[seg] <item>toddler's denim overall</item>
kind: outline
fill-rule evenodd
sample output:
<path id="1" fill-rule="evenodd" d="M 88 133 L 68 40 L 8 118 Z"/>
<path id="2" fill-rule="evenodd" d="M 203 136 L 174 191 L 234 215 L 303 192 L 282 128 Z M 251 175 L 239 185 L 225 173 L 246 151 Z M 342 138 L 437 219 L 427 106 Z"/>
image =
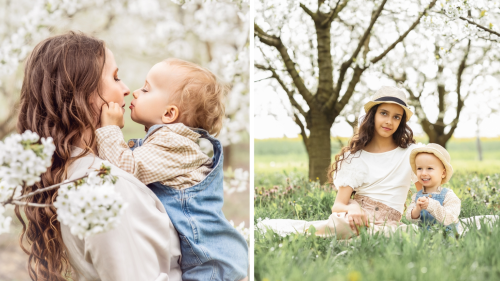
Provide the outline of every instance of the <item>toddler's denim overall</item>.
<path id="1" fill-rule="evenodd" d="M 226 280 L 230 281 L 241 280 L 247 276 L 248 265 L 248 247 L 244 238 L 227 220 L 222 212 L 223 200 L 223 155 L 221 143 L 202 129 L 192 129 L 197 133 L 212 143 L 214 151 L 212 170 L 206 178 L 198 184 L 188 188 L 180 190 L 163 185 L 158 182 L 147 185 L 157 196 L 164 206 L 170 218 L 180 237 L 182 258 L 181 262 L 182 280 Z M 134 143 L 131 150 L 141 146 L 150 135 L 165 125 L 155 125 L 150 128 L 144 139 L 131 139 Z"/>
<path id="2" fill-rule="evenodd" d="M 421 197 L 428 197 L 433 199 L 439 202 L 442 207 L 446 194 L 449 190 L 448 188 L 442 188 L 441 192 L 438 194 L 423 194 L 423 189 L 421 190 L 417 193 L 415 199 L 415 203 Z M 420 213 L 420 220 L 419 224 L 422 226 L 426 227 L 426 229 L 430 229 L 430 226 L 434 224 L 439 223 L 427 210 L 422 210 Z M 452 233 L 458 229 L 458 223 L 454 224 L 449 224 L 445 229 L 447 233 Z"/>

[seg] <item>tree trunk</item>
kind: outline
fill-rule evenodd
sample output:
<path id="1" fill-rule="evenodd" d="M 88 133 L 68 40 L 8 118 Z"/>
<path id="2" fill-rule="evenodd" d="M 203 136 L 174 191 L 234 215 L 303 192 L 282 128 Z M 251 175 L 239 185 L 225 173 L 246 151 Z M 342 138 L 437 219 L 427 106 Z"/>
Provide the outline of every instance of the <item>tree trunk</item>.
<path id="1" fill-rule="evenodd" d="M 309 126 L 310 134 L 308 140 L 309 164 L 309 178 L 316 181 L 318 178 L 321 183 L 325 183 L 327 180 L 327 174 L 328 168 L 331 163 L 331 148 L 330 131 L 332 124 L 326 115 L 318 111 L 310 111 L 311 119 L 311 126 Z"/>
<path id="2" fill-rule="evenodd" d="M 478 135 L 476 139 L 477 149 L 478 153 L 479 161 L 482 161 L 483 160 L 482 151 L 481 142 L 479 137 Z"/>

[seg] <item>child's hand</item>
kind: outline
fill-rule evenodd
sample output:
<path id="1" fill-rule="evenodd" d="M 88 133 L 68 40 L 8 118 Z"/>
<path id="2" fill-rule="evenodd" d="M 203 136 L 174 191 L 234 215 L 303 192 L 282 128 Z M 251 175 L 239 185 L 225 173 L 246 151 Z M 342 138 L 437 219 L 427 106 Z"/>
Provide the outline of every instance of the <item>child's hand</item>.
<path id="1" fill-rule="evenodd" d="M 422 209 L 426 210 L 429 204 L 429 198 L 425 197 L 420 197 L 417 201 L 417 205 Z"/>
<path id="2" fill-rule="evenodd" d="M 107 104 L 103 104 L 103 105 L 101 109 L 101 126 L 103 127 L 111 125 L 116 125 L 123 129 L 124 125 L 124 120 L 123 118 L 124 110 L 121 106 L 114 102 L 109 102 L 109 107 Z"/>

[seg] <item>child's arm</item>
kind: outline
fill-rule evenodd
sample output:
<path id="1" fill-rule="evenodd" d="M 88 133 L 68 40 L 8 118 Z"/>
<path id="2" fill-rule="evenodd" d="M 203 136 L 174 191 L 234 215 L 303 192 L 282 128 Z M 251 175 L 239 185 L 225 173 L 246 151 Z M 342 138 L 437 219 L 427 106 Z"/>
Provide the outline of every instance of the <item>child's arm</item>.
<path id="1" fill-rule="evenodd" d="M 426 210 L 437 220 L 442 224 L 446 226 L 450 224 L 459 222 L 458 215 L 459 217 L 461 207 L 461 203 L 460 199 L 456 196 L 452 190 L 449 190 L 446 194 L 446 196 L 442 207 L 439 202 L 429 197 L 429 204 Z"/>
<path id="2" fill-rule="evenodd" d="M 148 138 L 146 142 L 132 151 L 123 139 L 123 135 L 118 126 L 107 126 L 96 130 L 99 157 L 108 161 L 127 172 L 132 174 L 142 182 L 146 184 L 159 181 L 164 181 L 187 173 L 204 164 L 209 158 L 205 155 L 191 155 L 186 152 L 186 145 L 183 139 L 176 139 L 174 135 L 160 130 Z"/>
<path id="3" fill-rule="evenodd" d="M 119 127 L 118 121 L 123 120 L 123 112 L 121 108 L 114 107 L 113 103 L 110 103 L 110 108 L 103 106 L 101 117 L 101 124 L 104 126 L 96 130 L 97 144 L 99 157 L 109 161 L 116 166 L 133 175 L 145 184 L 160 181 L 164 181 L 187 173 L 204 164 L 210 158 L 203 154 L 199 154 L 192 155 L 186 151 L 186 147 L 190 145 L 189 141 L 181 137 L 174 134 L 159 130 L 149 137 L 145 143 L 141 146 L 132 151 L 124 140 L 123 135 Z"/>
<path id="4" fill-rule="evenodd" d="M 420 215 L 421 209 L 415 202 L 416 194 L 414 194 L 411 199 L 411 203 L 407 210 L 406 215 L 406 219 L 411 222 L 415 223 L 419 221 L 420 219 Z"/>

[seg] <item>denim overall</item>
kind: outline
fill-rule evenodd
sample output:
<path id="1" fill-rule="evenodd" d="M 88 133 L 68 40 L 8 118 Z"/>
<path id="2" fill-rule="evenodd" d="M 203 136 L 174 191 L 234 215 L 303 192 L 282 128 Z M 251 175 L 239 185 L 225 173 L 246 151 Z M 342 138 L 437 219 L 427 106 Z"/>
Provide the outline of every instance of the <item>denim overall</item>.
<path id="1" fill-rule="evenodd" d="M 438 194 L 423 194 L 423 189 L 422 189 L 416 194 L 415 203 L 421 197 L 428 197 L 433 199 L 439 202 L 442 207 L 446 194 L 449 190 L 448 188 L 442 188 L 441 192 Z M 430 226 L 434 224 L 439 223 L 427 210 L 422 210 L 420 213 L 420 220 L 419 224 L 422 226 L 426 226 L 427 231 L 430 227 Z M 458 223 L 454 224 L 451 224 L 447 226 L 446 225 L 445 231 L 449 233 L 453 233 L 453 232 L 458 230 Z"/>
<path id="2" fill-rule="evenodd" d="M 212 143 L 214 151 L 212 170 L 203 181 L 191 187 L 180 190 L 163 185 L 158 182 L 147 185 L 157 196 L 164 206 L 171 220 L 179 235 L 182 255 L 181 263 L 182 275 L 182 280 L 226 280 L 230 281 L 241 280 L 247 276 L 248 265 L 248 247 L 244 238 L 227 220 L 222 212 L 223 200 L 223 155 L 221 143 L 202 129 L 192 129 L 197 133 Z M 166 125 L 155 125 L 150 128 L 144 139 L 133 139 L 129 141 L 132 150 L 142 145 L 146 139 L 156 131 Z"/>

